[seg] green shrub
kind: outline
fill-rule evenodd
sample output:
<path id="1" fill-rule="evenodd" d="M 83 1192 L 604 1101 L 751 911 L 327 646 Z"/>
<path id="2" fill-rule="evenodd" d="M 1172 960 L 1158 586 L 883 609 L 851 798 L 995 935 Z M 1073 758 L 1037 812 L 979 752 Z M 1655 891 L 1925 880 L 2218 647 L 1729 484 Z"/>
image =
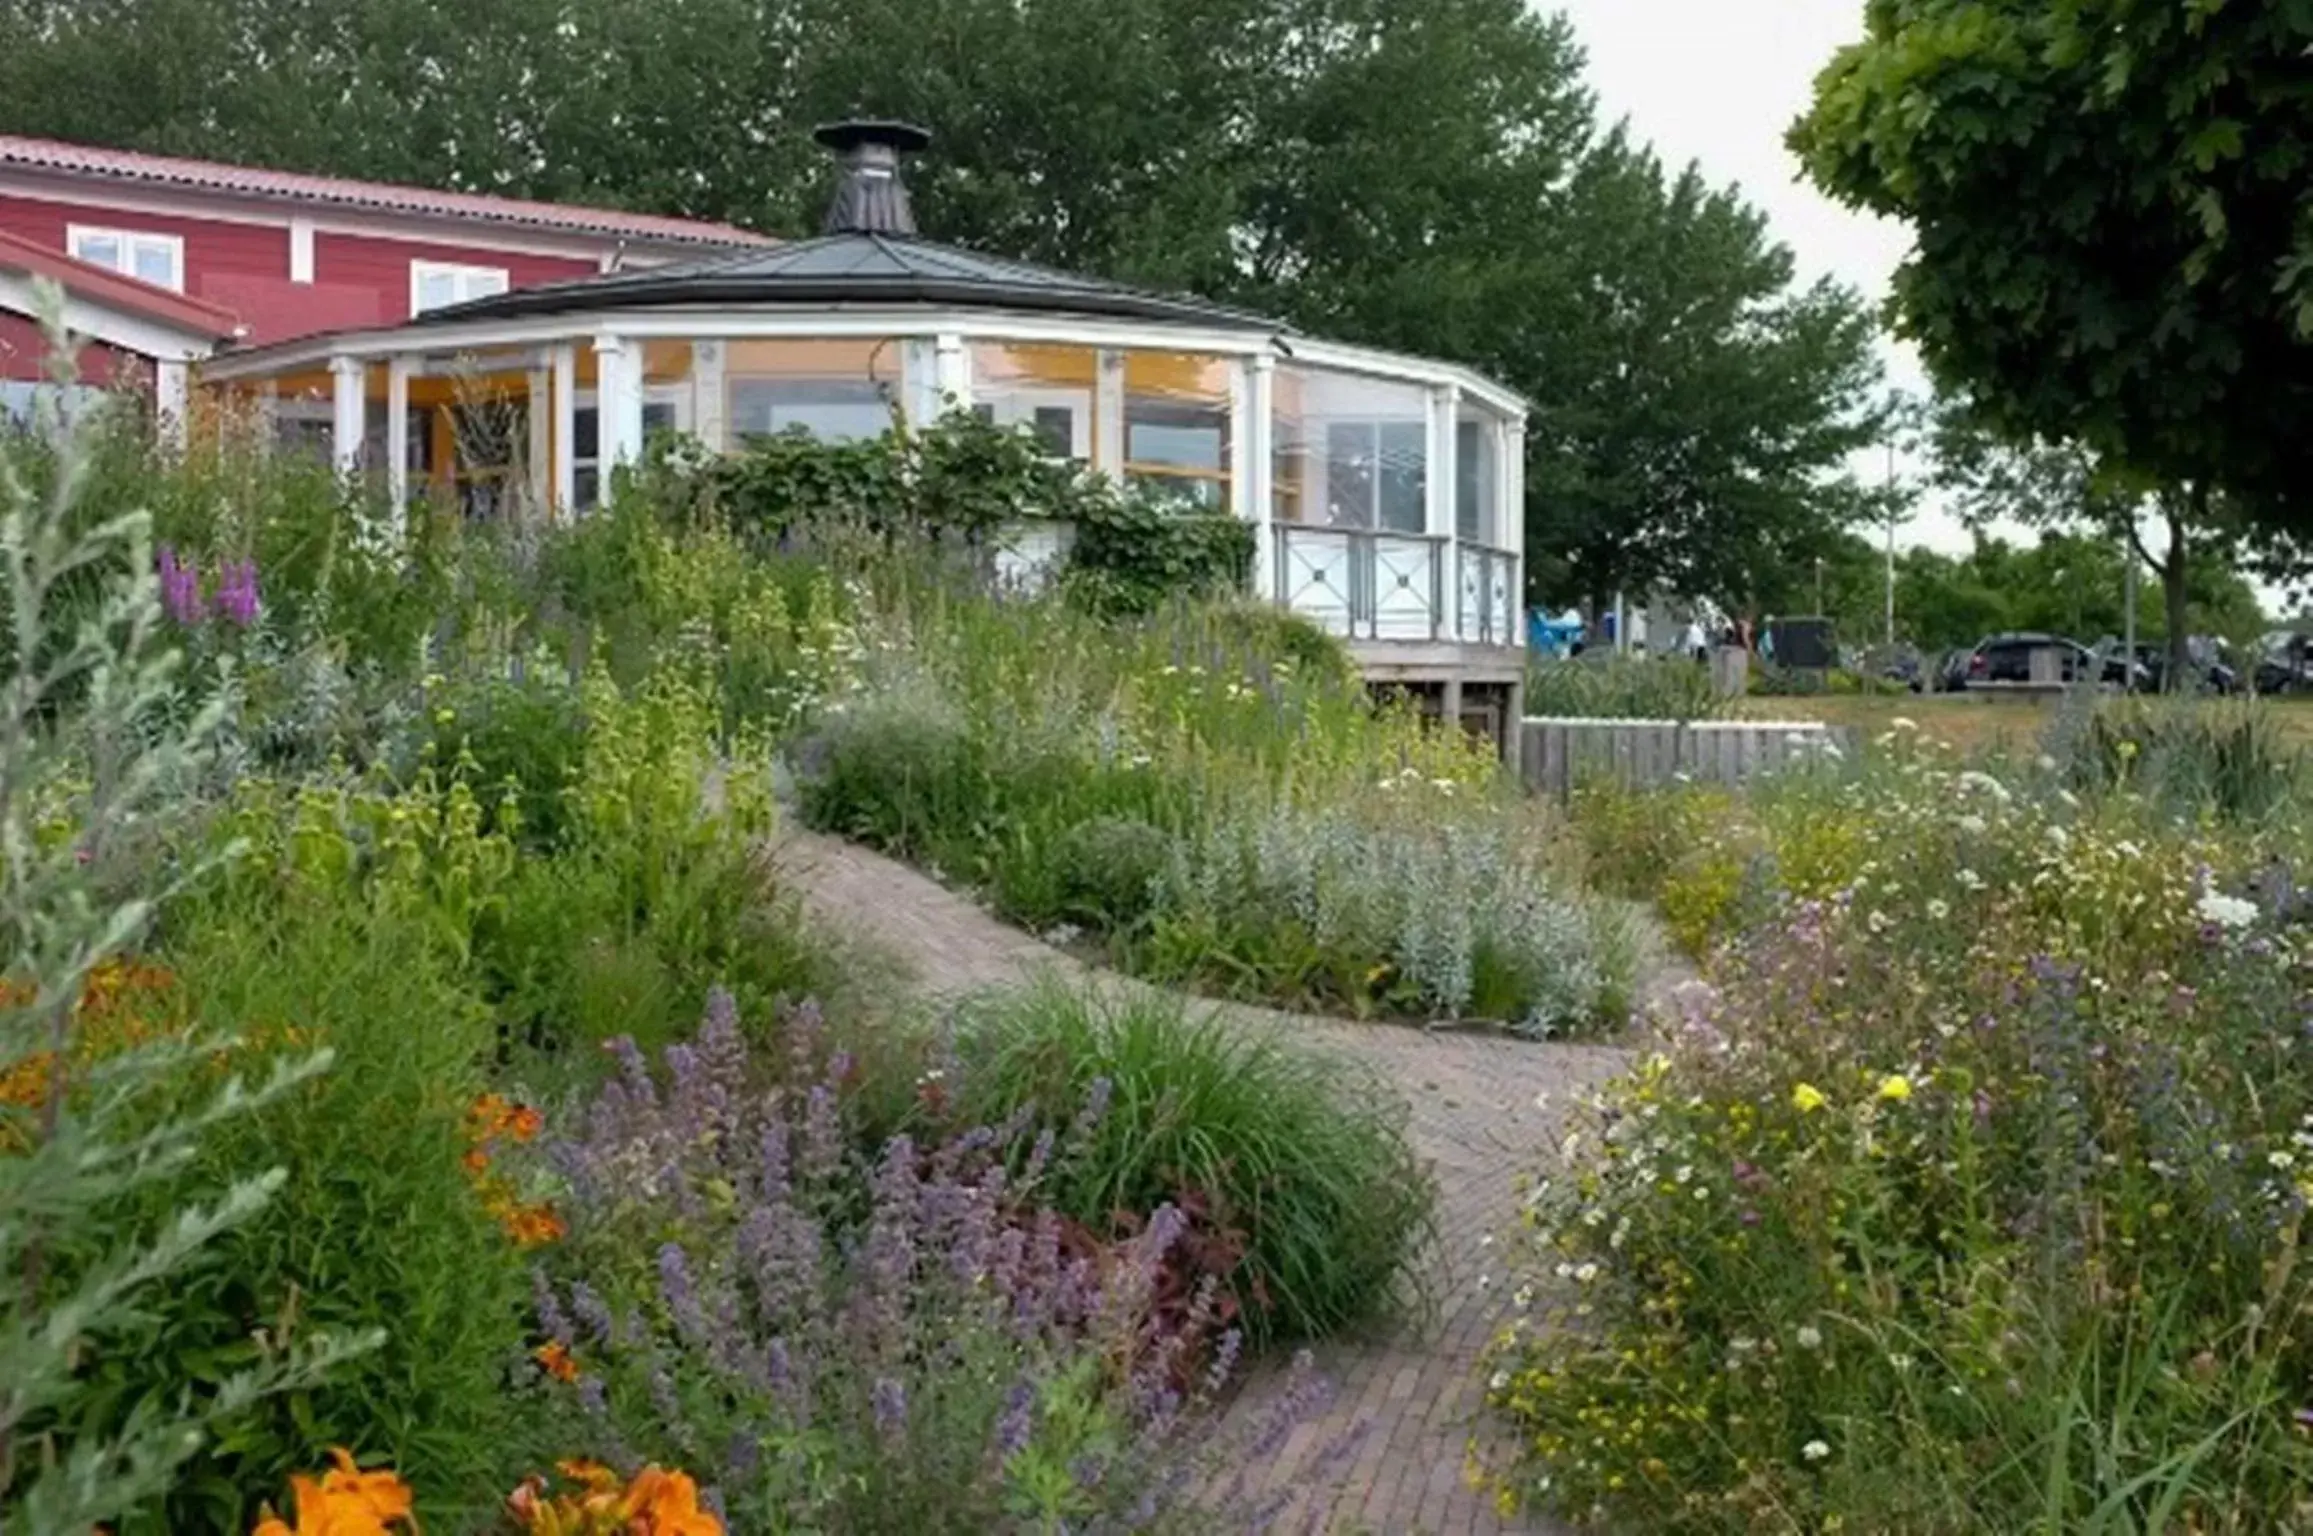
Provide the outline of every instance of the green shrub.
<path id="1" fill-rule="evenodd" d="M 1241 1323 L 1255 1340 L 1326 1335 L 1376 1313 L 1399 1297 L 1413 1255 L 1431 1234 L 1434 1187 L 1406 1141 L 1403 1103 L 1362 1068 L 1171 1000 L 1144 996 L 1117 1002 L 1054 984 L 978 1001 L 957 1020 L 954 1116 L 963 1124 L 996 1124 L 1025 1107 L 1056 1132 L 1067 1130 L 1102 1080 L 1108 1084 L 1107 1107 L 1082 1151 L 1054 1167 L 1048 1192 L 1056 1207 L 1103 1234 L 1172 1201 L 1192 1218 L 1185 1251 L 1195 1256 L 1182 1291 L 1202 1273 L 1220 1277 L 1241 1309 Z"/>
<path id="2" fill-rule="evenodd" d="M 2270 703 L 2138 700 L 2093 707 L 2060 718 L 2051 726 L 2049 748 L 2073 786 L 2082 793 L 2099 795 L 2123 790 L 2146 797 L 2168 814 L 2190 817 L 2205 813 L 2229 822 L 2255 823 L 2290 803 L 2305 778 L 2304 754 L 2286 744 Z"/>
<path id="3" fill-rule="evenodd" d="M 425 1513 L 448 1526 L 490 1506 L 525 1471 L 526 1444 L 518 1405 L 503 1390 L 507 1371 L 522 1357 L 526 1261 L 489 1213 L 462 1163 L 468 1106 L 485 1089 L 492 1034 L 488 1011 L 457 980 L 455 959 L 419 917 L 344 904 L 334 889 L 307 887 L 276 904 L 214 907 L 173 931 L 166 955 L 203 1021 L 241 1033 L 251 1063 L 320 1044 L 335 1052 L 336 1071 L 212 1139 L 198 1167 L 215 1178 L 278 1165 L 289 1173 L 273 1203 L 146 1312 L 132 1355 L 112 1363 L 106 1383 L 126 1400 L 165 1403 L 178 1391 L 210 1391 L 222 1377 L 317 1331 L 383 1330 L 384 1347 L 311 1386 L 271 1399 L 239 1418 L 186 1466 L 154 1519 L 124 1523 L 123 1532 L 247 1531 L 263 1498 L 278 1499 L 289 1475 L 324 1464 L 331 1445 L 392 1465 L 419 1490 Z"/>
<path id="4" fill-rule="evenodd" d="M 1060 841 L 1055 857 L 1057 877 L 1070 913 L 1105 930 L 1133 930 L 1147 917 L 1156 902 L 1159 883 L 1168 871 L 1175 854 L 1168 834 L 1144 821 L 1118 817 L 1100 817 L 1073 828 Z"/>

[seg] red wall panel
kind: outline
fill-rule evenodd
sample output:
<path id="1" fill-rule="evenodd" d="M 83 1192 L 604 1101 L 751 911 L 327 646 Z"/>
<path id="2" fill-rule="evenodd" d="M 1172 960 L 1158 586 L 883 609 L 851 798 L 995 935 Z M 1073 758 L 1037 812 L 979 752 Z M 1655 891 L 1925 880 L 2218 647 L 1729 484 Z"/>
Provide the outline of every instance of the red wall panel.
<path id="1" fill-rule="evenodd" d="M 246 224 L 0 195 L 0 229 L 61 252 L 67 250 L 67 228 L 75 223 L 180 236 L 185 244 L 186 293 L 234 310 L 248 331 L 241 343 L 257 345 L 325 331 L 396 324 L 408 319 L 413 259 L 505 268 L 515 288 L 588 275 L 599 269 L 591 260 L 508 252 L 481 245 L 411 241 L 362 235 L 318 233 L 315 238 L 315 283 L 289 282 L 290 244 L 286 210 L 280 226 Z"/>
<path id="2" fill-rule="evenodd" d="M 0 380 L 34 380 L 44 378 L 45 339 L 33 319 L 8 311 L 0 311 Z M 91 341 L 82 348 L 78 360 L 82 383 L 107 387 L 114 382 L 122 359 L 111 347 Z M 139 372 L 149 367 L 142 359 L 130 360 Z"/>
<path id="3" fill-rule="evenodd" d="M 379 295 L 382 321 L 397 324 L 410 317 L 411 261 L 418 260 L 506 268 L 511 286 L 519 288 L 593 274 L 599 270 L 597 263 L 579 259 L 512 253 L 478 245 L 439 244 L 324 233 L 316 236 L 316 276 L 322 283 L 367 289 Z"/>

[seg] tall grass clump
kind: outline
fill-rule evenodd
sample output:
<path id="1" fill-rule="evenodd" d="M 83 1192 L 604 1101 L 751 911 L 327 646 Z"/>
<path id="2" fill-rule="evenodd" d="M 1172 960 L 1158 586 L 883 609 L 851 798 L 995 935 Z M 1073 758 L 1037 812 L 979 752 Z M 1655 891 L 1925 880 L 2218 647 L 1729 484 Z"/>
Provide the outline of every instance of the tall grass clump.
<path id="1" fill-rule="evenodd" d="M 1602 652 L 1569 659 L 1531 661 L 1527 670 L 1526 712 L 1529 716 L 1586 719 L 1625 719 L 1683 721 L 1719 718 L 1730 712 L 1732 702 L 1719 696 L 1708 666 L 1683 657 L 1619 656 Z"/>
<path id="2" fill-rule="evenodd" d="M 1046 1195 L 1054 1207 L 1103 1239 L 1128 1237 L 1160 1207 L 1177 1209 L 1186 1224 L 1165 1265 L 1164 1300 L 1184 1307 L 1208 1278 L 1222 1286 L 1224 1323 L 1242 1328 L 1251 1341 L 1321 1337 L 1373 1316 L 1401 1297 L 1415 1253 L 1430 1236 L 1434 1185 L 1406 1142 L 1404 1107 L 1395 1092 L 1358 1065 L 1173 1000 L 1145 994 L 1115 999 L 1049 983 L 967 1005 L 954 1029 L 955 1087 L 930 1101 L 945 1124 L 973 1125 L 1025 1114 L 1029 1125 L 1065 1135 L 1086 1103 L 1098 1099 L 1101 1113 L 1046 1175 Z"/>

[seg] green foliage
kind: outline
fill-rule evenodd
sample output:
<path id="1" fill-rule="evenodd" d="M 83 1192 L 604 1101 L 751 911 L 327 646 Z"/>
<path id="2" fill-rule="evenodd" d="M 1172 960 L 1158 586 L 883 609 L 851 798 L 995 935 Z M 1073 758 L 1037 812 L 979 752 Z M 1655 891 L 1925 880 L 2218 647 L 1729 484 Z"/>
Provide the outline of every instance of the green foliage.
<path id="1" fill-rule="evenodd" d="M 1103 931 L 1132 931 L 1148 916 L 1159 899 L 1159 884 L 1170 871 L 1174 843 L 1162 830 L 1144 821 L 1120 817 L 1099 817 L 1071 827 L 1055 848 L 1055 877 L 1070 916 Z"/>
<path id="2" fill-rule="evenodd" d="M 1390 1305 L 1420 1246 L 1431 1237 L 1434 1185 L 1405 1142 L 1404 1108 L 1388 1088 L 1346 1062 L 1152 995 L 1105 1002 L 1079 991 L 1049 984 L 969 1006 L 956 1024 L 959 1097 L 952 1110 L 961 1125 L 994 1124 L 1025 1110 L 1056 1134 L 1066 1132 L 1104 1081 L 1107 1107 L 1081 1146 L 1053 1167 L 1051 1193 L 1056 1208 L 1101 1233 L 1171 1202 L 1191 1218 L 1175 1263 L 1176 1307 L 1207 1275 L 1221 1281 L 1230 1300 L 1222 1319 L 1255 1340 L 1329 1335 Z"/>
<path id="3" fill-rule="evenodd" d="M 1885 513 L 1877 493 L 1866 491 L 1846 468 L 1856 451 L 1878 441 L 1885 427 L 1871 317 L 1857 295 L 1828 282 L 1796 289 L 1791 252 L 1769 240 L 1763 217 L 1731 191 L 1708 187 L 1695 167 L 1670 176 L 1656 157 L 1615 132 L 1586 156 L 1552 210 L 1559 266 L 1582 274 L 1590 294 L 1553 307 L 1507 372 L 1535 401 L 1528 437 L 1564 446 L 1529 463 L 1528 555 L 1558 570 L 1545 596 L 1604 608 L 1617 590 L 1644 591 L 1656 585 L 1714 598 L 1731 612 L 1754 612 L 1765 588 L 1838 529 Z"/>
<path id="4" fill-rule="evenodd" d="M 2082 793 L 2101 796 L 2123 791 L 2140 795 L 2170 815 L 2187 820 L 2207 817 L 2227 822 L 2257 824 L 2287 806 L 2307 783 L 2304 754 L 2286 743 L 2269 709 L 2250 704 L 2171 706 L 2134 702 L 2090 711 L 2082 722 L 2058 721 L 2051 744 L 2059 764 Z"/>
<path id="5" fill-rule="evenodd" d="M 1729 702 L 1717 695 L 1708 666 L 1683 657 L 1617 656 L 1602 654 L 1561 661 L 1535 660 L 1528 664 L 1525 710 L 1529 717 L 1690 721 L 1715 718 L 1728 712 Z"/>
<path id="6" fill-rule="evenodd" d="M 1628 972 L 1617 924 L 1587 907 L 1557 878 L 1549 835 L 1501 785 L 1491 753 L 1395 709 L 1377 712 L 1327 648 L 1324 667 L 1305 666 L 1306 634 L 1227 609 L 1170 608 L 1129 630 L 1098 622 L 1062 598 L 991 600 L 932 589 L 879 618 L 863 694 L 838 701 L 797 755 L 801 809 L 812 824 L 869 842 L 985 891 L 1003 914 L 1036 929 L 1085 924 L 1127 968 L 1238 998 L 1341 1012 L 1497 1020 L 1538 1032 L 1589 1028 L 1616 1018 Z"/>
<path id="7" fill-rule="evenodd" d="M 275 1165 L 290 1173 L 266 1211 L 218 1246 L 217 1260 L 172 1289 L 105 1372 L 106 1389 L 161 1404 L 319 1329 L 380 1333 L 385 1346 L 318 1384 L 268 1400 L 182 1470 L 160 1511 L 123 1531 L 248 1530 L 259 1505 L 340 1444 L 395 1468 L 420 1491 L 425 1512 L 447 1518 L 487 1507 L 525 1471 L 523 1422 L 501 1381 L 523 1349 L 524 1262 L 462 1168 L 466 1107 L 485 1089 L 494 1031 L 488 1009 L 460 979 L 455 946 L 381 874 L 365 900 L 317 872 L 275 867 L 274 900 L 221 902 L 181 922 L 166 951 L 199 1015 L 242 1030 L 254 1062 L 318 1043 L 333 1051 L 335 1071 L 214 1140 L 199 1166 L 218 1177 Z M 321 826 L 307 819 L 296 858 L 312 858 Z M 268 847 L 254 858 L 271 865 L 284 851 Z"/>
<path id="8" fill-rule="evenodd" d="M 1834 198 L 1914 226 L 1917 253 L 1897 275 L 1895 313 L 1939 381 L 2010 442 L 2076 443 L 2163 488 L 2229 492 L 2248 517 L 2284 529 L 2303 527 L 2288 498 L 2307 478 L 2302 414 L 2313 383 L 2313 240 L 2297 198 L 2313 148 L 2300 77 L 2313 23 L 2301 6 L 2143 6 L 2116 0 L 2065 6 L 1949 0 L 1902 4 L 1868 5 L 1866 36 L 1832 61 L 1791 141 L 1815 183 Z"/>
<path id="9" fill-rule="evenodd" d="M 181 658 L 164 644 L 148 517 L 136 510 L 93 521 L 81 502 L 90 462 L 71 423 L 46 417 L 47 450 L 0 436 L 0 567 L 8 634 L 0 688 L 0 969 L 0 1277 L 0 1525 L 42 1536 L 73 1536 L 148 1508 L 214 1433 L 234 1431 L 266 1395 L 307 1385 L 374 1338 L 274 1340 L 210 1371 L 201 1397 L 160 1396 L 125 1404 L 110 1392 L 147 1310 L 173 1294 L 206 1251 L 263 1216 L 287 1176 L 277 1161 L 221 1169 L 202 1160 L 223 1137 L 310 1081 L 329 1064 L 326 1053 L 283 1056 L 254 1091 L 237 1071 L 174 1091 L 222 1042 L 164 1027 L 153 1039 L 97 1043 L 76 1034 L 83 996 L 99 969 L 138 942 L 171 880 L 196 878 L 210 861 L 194 860 L 165 875 L 146 861 L 207 765 L 218 721 L 213 710 L 177 725 L 162 715 Z M 62 359 L 62 294 L 44 285 L 38 298 L 50 344 Z M 59 360 L 51 375 L 69 385 L 71 368 Z"/>
<path id="10" fill-rule="evenodd" d="M 1254 551 L 1255 529 L 1233 516 L 1197 514 L 1174 509 L 1147 495 L 1110 499 L 1079 514 L 1064 573 L 1072 595 L 1092 611 L 1111 616 L 1145 615 L 1177 599 L 1211 597 L 1242 592 L 1249 582 Z"/>
<path id="11" fill-rule="evenodd" d="M 2154 772 L 2155 751 L 2238 753 L 2257 726 L 2216 717 L 2205 747 L 2162 743 L 2187 731 L 2183 712 L 2116 713 L 2109 783 L 2055 762 L 1964 770 L 1899 726 L 1861 782 L 1774 781 L 1737 802 L 1715 791 L 1595 792 L 1579 808 L 1612 868 L 1614 847 L 1659 851 L 1664 915 L 1711 959 L 1659 1054 L 1586 1106 L 1530 1201 L 1521 1320 L 1492 1363 L 1491 1399 L 1518 1427 L 1526 1456 L 1504 1483 L 1510 1493 L 1654 1530 L 2103 1531 L 2287 1529 L 2299 1516 L 2309 1452 L 2296 1418 L 2312 1358 L 2299 1216 L 2313 1108 L 2299 1039 L 2271 1029 L 2305 1002 L 2290 931 L 2300 909 L 2285 875 L 2306 848 L 2301 825 L 2218 821 L 2224 790 L 2172 795 L 2160 781 L 2231 772 L 2214 762 Z M 2248 800 L 2264 769 L 2233 776 Z"/>

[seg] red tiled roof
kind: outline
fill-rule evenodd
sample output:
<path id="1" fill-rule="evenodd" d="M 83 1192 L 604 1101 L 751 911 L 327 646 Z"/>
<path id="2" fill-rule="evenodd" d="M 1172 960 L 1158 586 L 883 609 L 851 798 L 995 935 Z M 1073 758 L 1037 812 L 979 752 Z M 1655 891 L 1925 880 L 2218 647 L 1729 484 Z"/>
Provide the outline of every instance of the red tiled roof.
<path id="1" fill-rule="evenodd" d="M 14 270 L 55 279 L 68 292 L 105 308 L 143 316 L 190 333 L 227 341 L 240 334 L 241 322 L 234 311 L 219 305 L 189 297 L 39 245 L 0 230 L 0 270 Z"/>
<path id="2" fill-rule="evenodd" d="M 408 215 L 462 219 L 544 229 L 702 245 L 765 245 L 778 243 L 769 237 L 731 225 L 612 210 L 368 182 L 153 155 L 50 140 L 0 135 L 0 165 L 16 165 L 70 174 Z"/>

